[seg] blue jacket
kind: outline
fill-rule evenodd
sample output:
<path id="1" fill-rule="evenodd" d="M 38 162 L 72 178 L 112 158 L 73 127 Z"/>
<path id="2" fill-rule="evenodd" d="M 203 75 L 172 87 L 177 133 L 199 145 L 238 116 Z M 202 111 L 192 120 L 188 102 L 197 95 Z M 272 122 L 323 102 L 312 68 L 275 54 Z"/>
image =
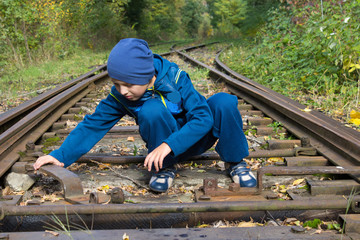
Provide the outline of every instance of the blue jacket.
<path id="1" fill-rule="evenodd" d="M 147 90 L 139 100 L 135 101 L 131 101 L 122 96 L 113 85 L 110 93 L 107 98 L 101 101 L 92 115 L 87 115 L 84 119 L 68 136 L 59 149 L 53 151 L 49 154 L 64 163 L 66 167 L 73 163 L 90 150 L 123 116 L 127 114 L 134 117 L 137 122 L 137 114 L 144 102 L 151 98 L 157 98 L 162 101 L 175 118 L 181 127 L 179 131 L 173 133 L 168 138 L 163 141 L 170 146 L 175 157 L 183 153 L 203 137 L 212 129 L 213 123 L 213 117 L 205 98 L 195 90 L 187 73 L 178 68 L 176 64 L 172 63 L 158 55 L 154 53 L 154 63 L 156 78 L 153 88 Z"/>

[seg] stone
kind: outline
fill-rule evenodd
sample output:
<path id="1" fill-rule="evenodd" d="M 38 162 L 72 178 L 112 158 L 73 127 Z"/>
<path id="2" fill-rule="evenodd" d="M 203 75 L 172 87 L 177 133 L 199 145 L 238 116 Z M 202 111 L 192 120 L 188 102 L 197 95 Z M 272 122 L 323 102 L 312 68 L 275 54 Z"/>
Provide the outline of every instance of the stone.
<path id="1" fill-rule="evenodd" d="M 35 182 L 36 181 L 27 174 L 21 174 L 12 172 L 7 175 L 5 185 L 9 186 L 13 191 L 27 191 Z"/>

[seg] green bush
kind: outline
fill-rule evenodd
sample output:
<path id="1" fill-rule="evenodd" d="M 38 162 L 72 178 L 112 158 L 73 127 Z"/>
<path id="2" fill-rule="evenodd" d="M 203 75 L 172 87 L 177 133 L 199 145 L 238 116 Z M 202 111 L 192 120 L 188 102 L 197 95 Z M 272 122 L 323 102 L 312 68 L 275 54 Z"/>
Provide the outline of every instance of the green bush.
<path id="1" fill-rule="evenodd" d="M 360 43 L 359 39 L 360 17 L 360 1 L 354 0 L 344 2 L 324 1 L 322 7 L 320 2 L 297 1 L 297 5 L 285 3 L 268 11 L 268 21 L 258 32 L 253 40 L 241 41 L 223 55 L 223 59 L 230 67 L 246 76 L 259 82 L 283 94 L 296 98 L 300 94 L 310 94 L 307 102 L 317 107 L 328 109 L 340 109 L 347 108 L 347 112 L 353 108 L 358 108 L 359 94 L 359 69 Z"/>

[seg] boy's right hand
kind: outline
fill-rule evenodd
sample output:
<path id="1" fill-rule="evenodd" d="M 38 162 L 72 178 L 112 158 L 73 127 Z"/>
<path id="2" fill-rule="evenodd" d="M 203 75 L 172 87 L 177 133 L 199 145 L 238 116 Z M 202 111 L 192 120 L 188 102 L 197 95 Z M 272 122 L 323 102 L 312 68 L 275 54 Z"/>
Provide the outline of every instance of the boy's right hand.
<path id="1" fill-rule="evenodd" d="M 50 163 L 59 166 L 64 167 L 64 163 L 62 163 L 55 158 L 49 155 L 45 155 L 38 158 L 36 162 L 35 162 L 33 166 L 35 170 L 37 170 L 42 166 Z"/>

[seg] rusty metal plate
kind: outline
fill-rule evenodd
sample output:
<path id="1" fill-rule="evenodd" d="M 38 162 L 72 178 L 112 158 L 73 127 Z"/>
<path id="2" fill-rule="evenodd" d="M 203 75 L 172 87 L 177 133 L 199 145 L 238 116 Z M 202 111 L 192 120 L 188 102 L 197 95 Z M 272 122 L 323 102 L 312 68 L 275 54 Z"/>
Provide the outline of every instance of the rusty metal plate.
<path id="1" fill-rule="evenodd" d="M 41 171 L 40 172 L 44 173 L 58 180 L 61 184 L 63 188 L 64 192 L 64 198 L 67 200 L 78 199 L 82 199 L 84 195 L 83 189 L 80 178 L 74 173 L 62 167 L 54 165 L 45 165 L 47 166 L 42 166 L 39 170 Z"/>

